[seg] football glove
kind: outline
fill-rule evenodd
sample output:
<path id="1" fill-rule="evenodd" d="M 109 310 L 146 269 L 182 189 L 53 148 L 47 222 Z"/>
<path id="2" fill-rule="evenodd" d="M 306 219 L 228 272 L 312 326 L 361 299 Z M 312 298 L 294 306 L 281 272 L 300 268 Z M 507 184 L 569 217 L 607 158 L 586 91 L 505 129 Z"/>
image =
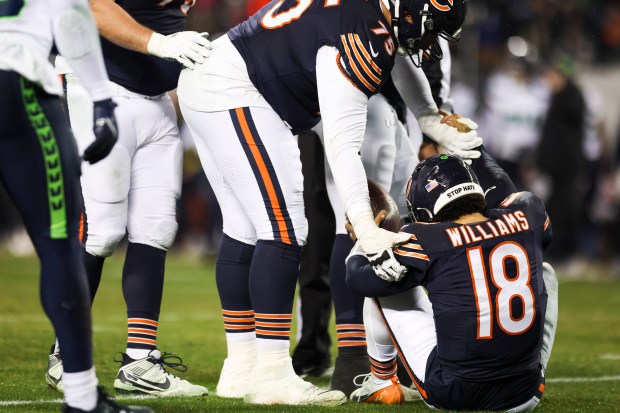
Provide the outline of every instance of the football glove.
<path id="1" fill-rule="evenodd" d="M 410 238 L 410 234 L 400 233 L 395 233 L 378 227 L 375 221 L 371 211 L 366 211 L 350 218 L 350 221 L 357 239 L 360 243 L 362 250 L 367 254 L 375 254 L 380 253 L 397 245 L 407 242 Z"/>
<path id="2" fill-rule="evenodd" d="M 110 99 L 94 102 L 94 124 L 93 129 L 95 137 L 95 141 L 86 148 L 83 155 L 83 159 L 93 164 L 105 158 L 111 151 L 118 138 L 118 130 L 114 112 L 116 104 Z"/>
<path id="3" fill-rule="evenodd" d="M 398 262 L 394 255 L 393 249 L 389 248 L 379 253 L 366 255 L 376 275 L 385 281 L 394 282 L 400 281 L 407 273 L 407 268 Z"/>
<path id="4" fill-rule="evenodd" d="M 192 69 L 196 64 L 203 63 L 210 54 L 211 46 L 211 42 L 207 40 L 208 32 L 199 33 L 194 31 L 183 31 L 169 35 L 162 35 L 158 33 L 153 33 L 147 45 L 147 49 L 149 54 L 163 58 L 167 60 L 176 60 L 188 68 Z"/>
<path id="5" fill-rule="evenodd" d="M 481 152 L 473 149 L 483 144 L 483 140 L 478 135 L 476 131 L 478 125 L 469 119 L 460 117 L 459 115 L 448 115 L 444 112 L 438 111 L 434 111 L 422 115 L 417 118 L 421 131 L 443 147 L 446 152 L 460 157 L 466 159 L 476 159 L 481 156 Z"/>

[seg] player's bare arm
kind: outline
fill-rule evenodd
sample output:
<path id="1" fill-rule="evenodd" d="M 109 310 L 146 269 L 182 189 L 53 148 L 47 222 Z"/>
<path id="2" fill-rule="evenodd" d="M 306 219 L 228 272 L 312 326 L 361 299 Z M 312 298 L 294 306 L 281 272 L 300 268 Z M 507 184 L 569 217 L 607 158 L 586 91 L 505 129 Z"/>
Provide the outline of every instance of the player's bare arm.
<path id="1" fill-rule="evenodd" d="M 134 19 L 121 7 L 112 0 L 90 0 L 90 5 L 96 21 L 100 34 L 108 40 L 124 48 L 146 54 L 149 54 L 147 46 L 150 39 L 154 31 L 140 24 Z"/>
<path id="2" fill-rule="evenodd" d="M 96 20 L 100 34 L 109 41 L 124 48 L 146 54 L 152 55 L 171 60 L 177 60 L 185 66 L 191 68 L 197 63 L 202 63 L 210 54 L 211 44 L 207 39 L 208 33 L 199 33 L 191 31 L 178 32 L 167 36 L 158 33 L 140 24 L 122 8 L 112 0 L 90 0 L 91 8 Z"/>

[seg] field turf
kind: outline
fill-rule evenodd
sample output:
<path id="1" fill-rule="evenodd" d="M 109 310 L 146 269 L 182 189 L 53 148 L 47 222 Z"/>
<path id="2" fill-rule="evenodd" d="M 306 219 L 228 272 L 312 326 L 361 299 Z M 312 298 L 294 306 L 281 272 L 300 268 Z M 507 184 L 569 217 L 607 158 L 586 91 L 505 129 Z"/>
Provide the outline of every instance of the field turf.
<path id="1" fill-rule="evenodd" d="M 620 280 L 608 281 L 568 281 L 560 283 L 560 317 L 558 333 L 547 375 L 545 395 L 536 412 L 620 412 Z M 38 291 L 38 264 L 35 258 L 13 258 L 0 253 L 0 412 L 48 412 L 59 411 L 61 395 L 47 388 L 44 377 L 49 348 L 54 339 L 53 331 L 39 304 Z M 215 283 L 213 262 L 170 256 L 168 263 L 158 342 L 160 350 L 179 353 L 190 369 L 182 376 L 197 384 L 202 384 L 214 391 L 226 348 Z M 126 322 L 121 286 L 122 255 L 118 254 L 107 262 L 101 286 L 94 307 L 93 317 L 94 323 L 95 360 L 100 382 L 113 393 L 112 384 L 119 365 L 113 361 L 116 353 L 125 350 Z M 314 412 L 327 411 L 350 412 L 425 412 L 430 411 L 420 401 L 401 406 L 377 406 L 348 403 L 336 408 L 304 408 L 285 406 L 247 406 L 240 400 L 229 400 L 208 396 L 194 399 L 172 398 L 137 400 L 119 398 L 124 402 L 150 405 L 156 412 Z M 328 379 L 317 379 L 317 385 L 328 386 Z"/>

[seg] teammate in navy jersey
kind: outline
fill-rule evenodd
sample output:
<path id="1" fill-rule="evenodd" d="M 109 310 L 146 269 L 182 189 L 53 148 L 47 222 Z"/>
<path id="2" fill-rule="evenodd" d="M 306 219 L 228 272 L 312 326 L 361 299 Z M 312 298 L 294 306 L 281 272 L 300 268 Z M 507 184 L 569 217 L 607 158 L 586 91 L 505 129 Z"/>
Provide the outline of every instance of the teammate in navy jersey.
<path id="1" fill-rule="evenodd" d="M 112 254 L 124 235 L 128 233 L 128 244 L 122 276 L 122 287 L 127 309 L 128 330 L 126 347 L 114 385 L 117 390 L 167 396 L 194 396 L 207 394 L 207 389 L 184 380 L 166 370 L 166 366 L 181 363 L 180 358 L 158 351 L 157 335 L 163 289 L 166 252 L 173 242 L 177 231 L 176 204 L 181 188 L 182 145 L 179 134 L 175 109 L 167 92 L 175 88 L 182 65 L 190 67 L 203 61 L 209 53 L 210 43 L 204 34 L 183 31 L 186 14 L 195 0 L 90 0 L 102 40 L 103 55 L 116 102 L 120 132 L 117 145 L 105 161 L 84 168 L 81 180 L 85 205 L 80 233 L 91 294 L 93 301 L 98 288 L 105 258 Z M 57 64 L 65 74 L 70 122 L 80 149 L 89 144 L 93 138 L 90 128 L 92 102 L 82 86 L 82 80 L 61 63 Z M 62 390 L 62 361 L 56 345 L 49 358 L 46 380 L 53 387 Z"/>
<path id="2" fill-rule="evenodd" d="M 303 201 L 303 181 L 296 134 L 323 121 L 326 153 L 347 213 L 356 230 L 366 253 L 380 258 L 385 250 L 408 240 L 407 236 L 380 229 L 374 222 L 369 202 L 366 178 L 359 152 L 365 129 L 368 97 L 380 91 L 395 62 L 398 50 L 408 55 L 437 57 L 434 46 L 439 35 L 456 39 L 465 18 L 468 1 L 452 0 L 445 4 L 436 0 L 370 1 L 338 0 L 282 0 L 269 3 L 250 18 L 214 42 L 211 57 L 191 71 L 182 71 L 178 92 L 181 109 L 195 141 L 203 166 L 223 211 L 224 235 L 219 251 L 216 274 L 227 338 L 228 352 L 216 391 L 224 397 L 243 397 L 251 403 L 336 404 L 346 400 L 342 392 L 325 392 L 298 378 L 294 373 L 289 355 L 291 314 L 300 255 L 307 233 Z M 475 131 L 464 133 L 445 123 L 431 97 L 430 89 L 422 71 L 418 67 L 409 86 L 419 91 L 413 109 L 427 133 L 448 149 L 461 150 L 463 155 L 478 156 L 478 152 L 469 150 L 482 143 Z M 404 269 L 394 258 L 385 264 Z M 410 58 L 400 58 L 401 64 L 414 66 Z"/>
<path id="3" fill-rule="evenodd" d="M 393 249 L 394 256 L 408 269 L 404 276 L 374 270 L 366 257 L 353 252 L 347 262 L 347 283 L 353 291 L 374 298 L 365 316 L 366 329 L 373 329 L 375 344 L 394 343 L 406 369 L 425 402 L 433 408 L 456 410 L 507 410 L 512 412 L 532 410 L 539 402 L 544 390 L 544 374 L 553 344 L 557 319 L 557 280 L 552 268 L 543 261 L 543 250 L 552 239 L 551 223 L 541 200 L 527 192 L 514 193 L 514 186 L 507 176 L 485 152 L 483 158 L 474 162 L 482 181 L 462 159 L 448 155 L 435 155 L 420 163 L 412 174 L 407 195 L 411 217 L 415 222 L 402 228 L 411 240 Z M 375 401 L 377 392 L 397 389 L 394 378 L 385 379 L 389 386 L 370 377 L 351 397 L 357 401 Z M 489 190 L 486 203 L 483 187 Z"/>

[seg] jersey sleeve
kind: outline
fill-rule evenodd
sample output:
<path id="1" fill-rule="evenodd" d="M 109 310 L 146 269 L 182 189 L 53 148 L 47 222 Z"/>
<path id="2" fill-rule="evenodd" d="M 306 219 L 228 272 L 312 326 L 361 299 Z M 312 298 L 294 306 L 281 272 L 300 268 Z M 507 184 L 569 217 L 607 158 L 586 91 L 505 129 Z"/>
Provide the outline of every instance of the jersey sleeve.
<path id="1" fill-rule="evenodd" d="M 479 150 L 481 154 L 480 158 L 473 160 L 472 167 L 485 193 L 487 208 L 491 209 L 499 207 L 500 203 L 506 199 L 510 195 L 516 192 L 516 188 L 508 175 L 497 163 L 494 158 L 489 155 L 483 145 L 476 149 Z"/>
<path id="2" fill-rule="evenodd" d="M 342 28 L 336 44 L 339 51 L 338 65 L 344 76 L 360 90 L 369 97 L 379 92 L 392 69 L 396 52 L 395 42 L 393 36 L 384 23 L 373 16 L 372 20 L 367 16 L 356 21 L 353 17 L 357 14 L 353 12 L 353 16 L 345 16 Z M 360 21 L 366 21 L 360 25 Z"/>
<path id="3" fill-rule="evenodd" d="M 431 260 L 429 256 L 425 251 L 415 234 L 411 233 L 410 236 L 410 240 L 406 243 L 399 245 L 394 249 L 394 253 L 399 262 L 407 267 L 411 270 L 414 270 L 420 272 L 425 272 L 428 268 L 430 266 Z M 416 227 L 414 223 L 402 229 L 409 231 Z"/>

